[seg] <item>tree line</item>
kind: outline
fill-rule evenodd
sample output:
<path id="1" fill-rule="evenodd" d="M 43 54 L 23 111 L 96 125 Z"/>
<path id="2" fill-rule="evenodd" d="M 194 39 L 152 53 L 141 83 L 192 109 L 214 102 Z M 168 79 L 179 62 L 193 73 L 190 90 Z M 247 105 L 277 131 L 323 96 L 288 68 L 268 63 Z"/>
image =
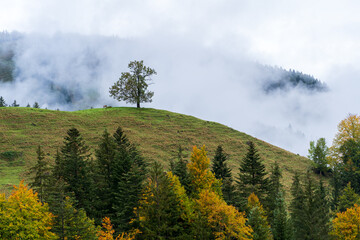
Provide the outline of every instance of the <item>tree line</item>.
<path id="1" fill-rule="evenodd" d="M 184 158 L 183 149 L 179 146 L 177 159 L 170 162 L 168 171 L 158 162 L 149 163 L 144 159 L 136 146 L 131 142 L 120 127 L 112 134 L 105 130 L 100 139 L 93 156 L 78 130 L 74 127 L 68 130 L 63 143 L 51 160 L 39 145 L 36 151 L 37 157 L 35 165 L 29 170 L 30 176 L 29 187 L 22 182 L 15 188 L 10 196 L 0 195 L 0 239 L 260 239 L 352 239 L 346 237 L 359 236 L 360 212 L 358 191 L 346 182 L 356 169 L 348 169 L 348 161 L 336 162 L 336 166 L 341 165 L 343 170 L 334 169 L 327 172 L 333 182 L 338 178 L 341 187 L 336 191 L 336 185 L 326 186 L 323 182 L 324 174 L 320 174 L 320 181 L 315 181 L 308 172 L 304 174 L 296 173 L 293 178 L 290 201 L 286 204 L 280 166 L 276 161 L 267 172 L 260 155 L 253 142 L 247 142 L 248 148 L 245 156 L 239 163 L 238 172 L 234 177 L 227 163 L 230 157 L 222 146 L 218 146 L 212 164 L 208 158 L 205 146 L 198 148 L 194 146 L 190 159 Z M 322 152 L 315 149 L 321 143 L 311 146 L 309 152 Z M 333 194 L 338 190 L 338 198 Z M 338 141 L 344 144 L 348 141 Z"/>
<path id="2" fill-rule="evenodd" d="M 20 103 L 19 105 L 15 99 L 12 104 L 7 104 L 5 100 L 1 95 L 0 98 L 0 107 L 20 107 Z M 38 102 L 34 102 L 34 103 L 32 107 L 35 108 L 40 108 L 40 106 Z M 30 105 L 29 103 L 25 106 L 27 107 L 31 107 Z"/>

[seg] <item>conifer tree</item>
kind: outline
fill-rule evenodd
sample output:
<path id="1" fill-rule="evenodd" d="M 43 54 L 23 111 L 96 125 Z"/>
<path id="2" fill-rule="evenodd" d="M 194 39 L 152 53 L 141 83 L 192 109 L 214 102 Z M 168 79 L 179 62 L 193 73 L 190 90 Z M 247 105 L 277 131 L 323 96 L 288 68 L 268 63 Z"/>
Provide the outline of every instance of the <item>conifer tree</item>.
<path id="1" fill-rule="evenodd" d="M 31 107 L 29 103 L 25 106 L 29 108 Z"/>
<path id="2" fill-rule="evenodd" d="M 33 106 L 33 108 L 40 108 L 39 104 L 37 103 L 39 102 L 35 102 Z"/>
<path id="3" fill-rule="evenodd" d="M 330 204 L 327 198 L 327 191 L 323 183 L 322 179 L 320 179 L 319 185 L 317 189 L 315 191 L 315 195 L 316 223 L 317 228 L 316 229 L 316 236 L 315 234 L 316 239 L 323 240 L 328 240 L 329 238 L 330 226 Z"/>
<path id="4" fill-rule="evenodd" d="M 114 205 L 112 206 L 114 213 L 113 221 L 115 226 L 116 231 L 123 232 L 127 231 L 133 227 L 129 222 L 136 217 L 133 210 L 137 207 L 140 199 L 146 172 L 146 166 L 142 157 L 134 145 L 130 143 L 130 142 L 120 127 L 119 127 L 113 135 L 116 146 L 116 152 L 113 169 L 112 180 L 113 187 L 112 196 L 114 200 Z"/>
<path id="5" fill-rule="evenodd" d="M 290 230 L 290 224 L 287 213 L 286 208 L 285 202 L 282 191 L 279 191 L 277 197 L 276 195 L 275 207 L 272 214 L 273 218 L 272 217 L 271 229 L 273 234 L 274 240 L 286 240 L 290 239 L 291 235 Z"/>
<path id="6" fill-rule="evenodd" d="M 277 162 L 275 162 L 273 167 L 272 167 L 269 179 L 269 191 L 268 195 L 266 199 L 266 206 L 265 206 L 268 212 L 269 221 L 272 222 L 274 210 L 275 210 L 277 202 L 277 198 L 279 194 L 282 194 L 282 187 L 283 187 L 280 181 L 282 177 L 282 172 L 281 174 L 280 168 Z"/>
<path id="7" fill-rule="evenodd" d="M 72 128 L 67 131 L 67 135 L 64 139 L 64 144 L 61 148 L 61 153 L 58 160 L 56 159 L 55 163 L 60 165 L 54 166 L 57 173 L 67 184 L 66 191 L 69 193 L 73 193 L 76 200 L 76 208 L 84 208 L 89 214 L 92 210 L 90 201 L 91 197 L 91 184 L 89 162 L 89 155 L 88 148 L 79 132 L 76 128 Z"/>
<path id="8" fill-rule="evenodd" d="M 245 157 L 240 164 L 239 173 L 237 180 L 237 187 L 240 193 L 241 201 L 246 200 L 251 193 L 255 193 L 259 197 L 260 201 L 264 201 L 268 191 L 268 180 L 265 175 L 267 175 L 264 164 L 262 162 L 253 142 L 249 141 L 248 144 L 249 148 Z"/>
<path id="9" fill-rule="evenodd" d="M 11 106 L 14 107 L 19 107 L 21 105 L 17 104 L 16 100 L 15 99 Z"/>
<path id="10" fill-rule="evenodd" d="M 106 216 L 112 219 L 114 215 L 113 205 L 115 204 L 115 200 L 112 193 L 118 190 L 114 188 L 113 174 L 114 170 L 114 164 L 116 152 L 116 145 L 113 137 L 105 130 L 103 134 L 97 149 L 95 153 L 96 157 L 95 170 L 96 185 L 95 196 L 95 207 L 97 212 L 96 215 L 96 220 L 98 221 L 102 218 Z"/>
<path id="11" fill-rule="evenodd" d="M 290 204 L 291 217 L 292 231 L 292 235 L 294 240 L 303 240 L 303 236 L 305 235 L 304 216 L 304 211 L 303 211 L 305 199 L 304 198 L 304 191 L 301 185 L 300 179 L 298 174 L 296 173 L 293 178 L 293 182 L 291 188 L 292 200 Z"/>
<path id="12" fill-rule="evenodd" d="M 273 239 L 269 223 L 268 225 L 266 214 L 259 200 L 256 195 L 253 193 L 249 195 L 247 208 L 248 210 L 248 225 L 250 225 L 253 230 L 252 236 L 253 235 L 253 240 L 271 240 Z"/>
<path id="13" fill-rule="evenodd" d="M 57 213 L 56 223 L 54 227 L 54 232 L 58 235 L 60 239 L 80 239 L 97 240 L 98 236 L 99 228 L 94 225 L 94 221 L 87 217 L 86 212 L 82 209 L 77 210 L 74 206 L 74 201 L 70 197 L 66 196 L 62 201 L 60 206 L 62 207 Z"/>
<path id="14" fill-rule="evenodd" d="M 234 198 L 234 194 L 235 188 L 233 184 L 232 173 L 231 175 L 231 170 L 227 165 L 226 161 L 228 160 L 228 154 L 225 153 L 222 147 L 222 146 L 219 145 L 216 150 L 216 152 L 214 158 L 212 167 L 212 171 L 217 179 L 223 180 L 222 181 L 222 191 L 224 199 L 228 204 L 233 204 Z"/>
<path id="15" fill-rule="evenodd" d="M 39 145 L 36 152 L 37 154 L 37 161 L 34 167 L 31 168 L 30 171 L 33 176 L 33 179 L 30 185 L 38 194 L 38 195 L 40 202 L 44 202 L 44 196 L 46 193 L 45 189 L 49 183 L 49 180 L 51 171 L 49 163 L 45 158 L 45 154 L 42 150 L 40 145 Z"/>
<path id="16" fill-rule="evenodd" d="M 1 95 L 0 97 L 0 107 L 6 107 L 7 105 L 3 97 Z"/>
<path id="17" fill-rule="evenodd" d="M 359 204 L 360 202 L 360 197 L 359 195 L 355 193 L 354 189 L 351 187 L 351 183 L 349 182 L 346 187 L 346 189 L 345 187 L 342 194 L 339 198 L 339 202 L 338 209 L 336 209 L 340 212 L 343 212 L 350 208 L 354 206 L 354 204 Z"/>
<path id="18" fill-rule="evenodd" d="M 171 181 L 164 171 L 164 168 L 158 163 L 154 161 L 149 171 L 149 177 L 146 183 L 138 211 L 140 222 L 140 231 L 143 239 L 178 239 L 186 233 L 184 229 L 181 217 L 182 212 L 180 204 L 180 200 L 173 191 L 170 185 Z"/>
<path id="19" fill-rule="evenodd" d="M 170 162 L 170 168 L 174 175 L 176 175 L 179 179 L 181 184 L 189 194 L 190 190 L 190 181 L 189 174 L 187 168 L 188 161 L 184 158 L 183 154 L 183 150 L 181 146 L 179 146 L 177 157 L 177 161 L 174 161 Z"/>

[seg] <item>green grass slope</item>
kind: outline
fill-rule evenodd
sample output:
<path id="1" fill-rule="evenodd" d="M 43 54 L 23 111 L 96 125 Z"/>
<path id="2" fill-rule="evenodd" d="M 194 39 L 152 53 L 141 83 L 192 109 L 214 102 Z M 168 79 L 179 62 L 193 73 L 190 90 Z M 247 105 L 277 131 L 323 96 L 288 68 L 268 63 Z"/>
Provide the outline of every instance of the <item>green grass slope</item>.
<path id="1" fill-rule="evenodd" d="M 17 184 L 21 178 L 26 178 L 23 171 L 34 164 L 36 157 L 36 146 L 41 145 L 46 153 L 51 157 L 62 144 L 67 130 L 72 127 L 78 128 L 84 139 L 93 151 L 105 128 L 112 134 L 118 126 L 122 127 L 131 141 L 137 144 L 143 155 L 148 161 L 159 161 L 168 166 L 170 160 L 176 158 L 179 145 L 184 148 L 189 159 L 193 145 L 199 146 L 206 145 L 210 159 L 214 156 L 216 148 L 219 144 L 223 146 L 226 152 L 230 154 L 229 164 L 232 168 L 234 176 L 238 171 L 239 163 L 246 153 L 247 147 L 246 142 L 250 140 L 254 141 L 265 164 L 269 170 L 272 164 L 277 160 L 283 172 L 283 183 L 288 191 L 294 171 L 304 172 L 310 167 L 310 161 L 303 157 L 299 156 L 233 129 L 215 122 L 204 121 L 194 117 L 162 110 L 150 109 L 122 108 L 93 109 L 71 112 L 15 107 L 0 108 L 0 185 L 5 188 L 12 184 Z"/>

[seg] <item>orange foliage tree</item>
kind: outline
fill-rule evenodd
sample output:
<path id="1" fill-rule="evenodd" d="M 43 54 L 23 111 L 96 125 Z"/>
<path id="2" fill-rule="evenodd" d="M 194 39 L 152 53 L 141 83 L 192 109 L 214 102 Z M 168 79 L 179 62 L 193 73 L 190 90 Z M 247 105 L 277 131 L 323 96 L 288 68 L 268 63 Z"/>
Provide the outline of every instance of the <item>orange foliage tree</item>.
<path id="1" fill-rule="evenodd" d="M 99 240 L 114 240 L 114 237 L 113 235 L 115 231 L 112 226 L 111 221 L 109 217 L 104 217 L 103 220 L 102 224 L 102 228 L 104 228 L 99 231 Z M 119 235 L 115 238 L 115 240 L 131 240 L 135 239 L 136 234 L 140 233 L 138 232 L 140 231 L 136 229 L 128 233 L 123 233 Z"/>
<path id="2" fill-rule="evenodd" d="M 194 218 L 192 222 L 195 232 L 203 229 L 210 228 L 213 236 L 217 239 L 252 239 L 251 234 L 252 230 L 250 226 L 246 226 L 246 219 L 243 213 L 238 212 L 234 207 L 227 204 L 222 198 L 221 185 L 221 180 L 217 180 L 209 168 L 210 164 L 210 160 L 206 154 L 205 145 L 200 150 L 194 145 L 190 161 L 188 168 L 190 176 L 193 195 L 192 199 L 194 211 L 193 216 Z M 205 227 L 201 227 L 205 219 Z M 197 234 L 196 237 L 201 238 Z"/>
<path id="3" fill-rule="evenodd" d="M 199 198 L 195 200 L 196 204 L 195 208 L 200 212 L 202 216 L 205 216 L 210 227 L 216 239 L 252 239 L 252 230 L 250 226 L 246 226 L 246 219 L 243 213 L 238 212 L 235 207 L 229 205 L 216 193 L 208 189 L 202 190 L 199 195 Z"/>
<path id="4" fill-rule="evenodd" d="M 48 205 L 46 203 L 42 204 L 39 200 L 37 194 L 30 189 L 21 181 L 18 187 L 14 186 L 14 190 L 7 200 L 4 194 L 0 194 L 0 239 L 56 239 L 56 235 L 50 231 L 54 216 L 49 211 Z"/>
<path id="5" fill-rule="evenodd" d="M 345 212 L 341 212 L 336 214 L 336 218 L 333 221 L 333 229 L 331 233 L 332 235 L 336 237 L 336 239 L 343 240 L 348 240 L 359 239 L 360 237 L 360 206 L 356 204 L 352 208 L 348 208 Z"/>
<path id="6" fill-rule="evenodd" d="M 355 114 L 349 114 L 347 118 L 343 119 L 338 125 L 338 132 L 335 137 L 332 145 L 329 149 L 329 154 L 328 161 L 331 165 L 335 165 L 340 159 L 340 148 L 349 140 L 353 140 L 356 142 L 360 140 L 360 116 Z"/>
<path id="7" fill-rule="evenodd" d="M 216 179 L 214 175 L 210 170 L 210 159 L 206 156 L 207 153 L 204 145 L 200 150 L 194 145 L 193 149 L 188 167 L 189 172 L 191 181 L 191 185 L 192 191 L 194 195 L 198 194 L 204 189 L 210 189 L 214 191 L 219 195 L 222 195 L 221 188 L 221 180 Z"/>

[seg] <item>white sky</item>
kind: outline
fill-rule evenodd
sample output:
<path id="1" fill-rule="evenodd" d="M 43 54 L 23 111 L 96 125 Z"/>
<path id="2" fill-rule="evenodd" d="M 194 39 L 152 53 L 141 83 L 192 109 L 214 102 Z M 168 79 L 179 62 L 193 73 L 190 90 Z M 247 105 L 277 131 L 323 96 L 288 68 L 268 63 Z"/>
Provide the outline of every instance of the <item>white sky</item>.
<path id="1" fill-rule="evenodd" d="M 0 0 L 0 30 L 44 34 L 50 37 L 59 34 L 114 36 L 124 39 L 131 45 L 131 53 L 123 53 L 125 64 L 135 55 L 148 60 L 149 66 L 154 66 L 158 73 L 153 86 L 155 93 L 154 103 L 148 106 L 189 114 L 205 119 L 219 122 L 258 137 L 289 150 L 306 155 L 309 141 L 325 136 L 329 145 L 336 130 L 337 123 L 349 113 L 358 113 L 360 103 L 357 91 L 359 86 L 360 60 L 360 1 L 303 0 L 299 1 L 271 0 L 256 1 L 252 0 L 134 0 L 130 1 L 106 0 Z M 295 94 L 286 97 L 276 96 L 272 99 L 257 98 L 255 102 L 243 80 L 237 85 L 242 102 L 231 90 L 217 84 L 215 80 L 205 87 L 206 81 L 201 77 L 217 76 L 223 84 L 229 84 L 235 75 L 224 76 L 225 69 L 232 68 L 235 74 L 237 64 L 241 65 L 239 71 L 244 69 L 242 61 L 251 61 L 300 71 L 314 76 L 327 84 L 331 89 L 330 93 L 314 97 L 306 97 Z M 205 91 L 187 91 L 185 99 L 170 89 L 185 83 L 201 88 Z M 190 71 L 185 75 L 187 80 L 176 78 L 178 71 Z M 216 94 L 216 91 L 223 91 L 219 99 L 212 99 L 205 95 Z M 220 70 L 203 74 L 209 66 Z M 171 66 L 167 57 L 172 58 Z M 246 106 L 238 107 L 245 101 Z"/>

